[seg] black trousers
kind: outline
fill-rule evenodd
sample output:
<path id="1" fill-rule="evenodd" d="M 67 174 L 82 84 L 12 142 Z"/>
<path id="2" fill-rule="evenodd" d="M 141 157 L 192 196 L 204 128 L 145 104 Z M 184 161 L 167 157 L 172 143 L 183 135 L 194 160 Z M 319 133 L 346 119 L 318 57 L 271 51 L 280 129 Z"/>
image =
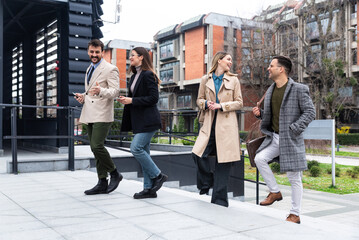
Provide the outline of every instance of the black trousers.
<path id="1" fill-rule="evenodd" d="M 228 203 L 227 188 L 232 163 L 218 163 L 217 153 L 216 158 L 214 173 L 211 170 L 210 162 L 208 157 L 211 153 L 216 152 L 215 129 L 216 118 L 217 114 L 216 114 L 212 125 L 211 132 L 208 144 L 202 156 L 200 157 L 192 153 L 192 157 L 197 167 L 197 189 L 208 189 L 213 187 L 212 197 L 211 202 L 212 203 L 228 207 Z"/>

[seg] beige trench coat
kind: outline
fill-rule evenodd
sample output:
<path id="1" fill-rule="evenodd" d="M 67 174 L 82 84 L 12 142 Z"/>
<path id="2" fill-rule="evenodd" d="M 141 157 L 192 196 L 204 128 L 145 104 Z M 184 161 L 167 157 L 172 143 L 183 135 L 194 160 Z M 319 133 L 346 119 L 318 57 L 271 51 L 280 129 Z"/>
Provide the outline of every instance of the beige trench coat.
<path id="1" fill-rule="evenodd" d="M 215 129 L 216 135 L 215 134 L 218 162 L 221 163 L 240 161 L 240 140 L 237 116 L 235 111 L 241 109 L 243 105 L 240 83 L 237 77 L 226 74 L 223 77 L 223 82 L 219 90 L 218 95 L 219 102 L 222 106 L 222 110 L 218 110 Z M 215 112 L 212 110 L 206 109 L 204 112 L 204 121 L 192 151 L 196 155 L 201 157 L 206 149 L 210 135 Z M 216 98 L 214 82 L 211 74 L 202 77 L 198 93 L 197 104 L 199 108 L 204 110 L 206 100 L 216 102 Z"/>

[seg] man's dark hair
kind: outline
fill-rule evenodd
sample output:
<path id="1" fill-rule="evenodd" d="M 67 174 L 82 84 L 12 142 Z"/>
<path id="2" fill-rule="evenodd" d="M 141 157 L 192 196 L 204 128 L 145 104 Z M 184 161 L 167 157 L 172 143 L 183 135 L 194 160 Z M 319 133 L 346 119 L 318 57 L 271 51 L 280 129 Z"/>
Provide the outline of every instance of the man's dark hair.
<path id="1" fill-rule="evenodd" d="M 90 46 L 97 47 L 101 46 L 101 51 L 105 50 L 104 49 L 104 45 L 103 42 L 98 39 L 92 39 L 88 44 L 88 49 Z"/>
<path id="2" fill-rule="evenodd" d="M 288 75 L 289 75 L 292 69 L 292 63 L 290 59 L 290 58 L 283 56 L 276 56 L 272 59 L 277 59 L 278 63 L 278 65 L 283 66 L 287 74 Z"/>

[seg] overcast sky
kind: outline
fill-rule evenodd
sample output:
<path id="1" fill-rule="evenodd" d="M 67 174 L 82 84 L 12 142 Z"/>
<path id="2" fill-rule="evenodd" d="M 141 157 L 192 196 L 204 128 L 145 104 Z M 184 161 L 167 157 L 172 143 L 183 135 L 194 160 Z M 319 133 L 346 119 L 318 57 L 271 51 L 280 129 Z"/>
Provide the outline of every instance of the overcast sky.
<path id="1" fill-rule="evenodd" d="M 262 9 L 266 9 L 270 5 L 286 2 L 283 0 L 174 0 L 121 0 L 122 9 L 120 15 L 120 22 L 116 24 L 106 22 L 115 22 L 115 12 L 117 0 L 104 0 L 102 7 L 104 14 L 101 19 L 105 21 L 105 26 L 101 28 L 104 36 L 103 41 L 115 39 L 129 40 L 143 42 L 153 42 L 153 36 L 160 30 L 172 25 L 181 23 L 186 20 L 199 15 L 214 12 L 227 15 L 236 16 L 249 19 L 260 13 Z"/>

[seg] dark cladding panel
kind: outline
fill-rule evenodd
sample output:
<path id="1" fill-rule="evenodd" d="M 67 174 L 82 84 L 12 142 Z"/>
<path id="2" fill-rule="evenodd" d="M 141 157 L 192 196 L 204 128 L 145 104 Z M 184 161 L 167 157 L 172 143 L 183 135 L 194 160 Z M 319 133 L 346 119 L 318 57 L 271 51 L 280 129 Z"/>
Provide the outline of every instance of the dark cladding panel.
<path id="1" fill-rule="evenodd" d="M 82 49 L 69 49 L 69 58 L 72 59 L 76 59 L 76 58 L 80 60 L 87 60 L 89 59 L 89 55 L 88 57 L 87 51 L 85 51 Z"/>
<path id="2" fill-rule="evenodd" d="M 88 41 L 89 43 L 90 39 L 79 38 L 73 37 L 69 37 L 69 47 L 76 47 L 83 48 L 87 49 L 88 45 Z"/>
<path id="3" fill-rule="evenodd" d="M 91 16 L 81 15 L 74 14 L 70 13 L 69 16 L 69 22 L 72 23 L 88 25 L 92 25 L 92 18 Z"/>
<path id="4" fill-rule="evenodd" d="M 69 26 L 69 35 L 73 35 L 73 36 L 77 35 L 85 37 L 92 37 L 92 31 L 91 27 L 80 26 L 70 25 Z"/>
<path id="5" fill-rule="evenodd" d="M 92 14 L 92 8 L 91 4 L 87 3 L 71 2 L 70 0 L 69 5 L 69 9 L 70 11 L 79 12 L 87 13 L 88 14 Z"/>
<path id="6" fill-rule="evenodd" d="M 70 0 L 70 2 L 79 2 L 88 3 L 92 3 L 93 0 Z M 95 1 L 96 0 L 94 0 L 94 1 Z"/>
<path id="7" fill-rule="evenodd" d="M 69 70 L 71 71 L 75 71 L 82 72 L 88 68 L 89 66 L 89 62 L 87 61 L 79 61 L 69 60 Z"/>
<path id="8" fill-rule="evenodd" d="M 84 93 L 85 91 L 85 87 L 83 85 L 73 84 L 69 84 L 69 91 L 72 95 L 73 92 L 78 93 Z"/>
<path id="9" fill-rule="evenodd" d="M 69 106 L 82 106 L 82 104 L 81 104 L 75 99 L 73 95 L 71 96 L 69 96 L 68 103 L 69 101 Z M 78 117 L 79 117 L 79 111 L 75 111 L 73 112 L 76 114 L 78 112 L 78 115 L 75 115 L 75 118 Z"/>
<path id="10" fill-rule="evenodd" d="M 83 73 L 73 72 L 69 72 L 69 83 L 79 83 L 84 84 L 85 74 L 85 70 L 86 70 L 85 68 Z"/>

